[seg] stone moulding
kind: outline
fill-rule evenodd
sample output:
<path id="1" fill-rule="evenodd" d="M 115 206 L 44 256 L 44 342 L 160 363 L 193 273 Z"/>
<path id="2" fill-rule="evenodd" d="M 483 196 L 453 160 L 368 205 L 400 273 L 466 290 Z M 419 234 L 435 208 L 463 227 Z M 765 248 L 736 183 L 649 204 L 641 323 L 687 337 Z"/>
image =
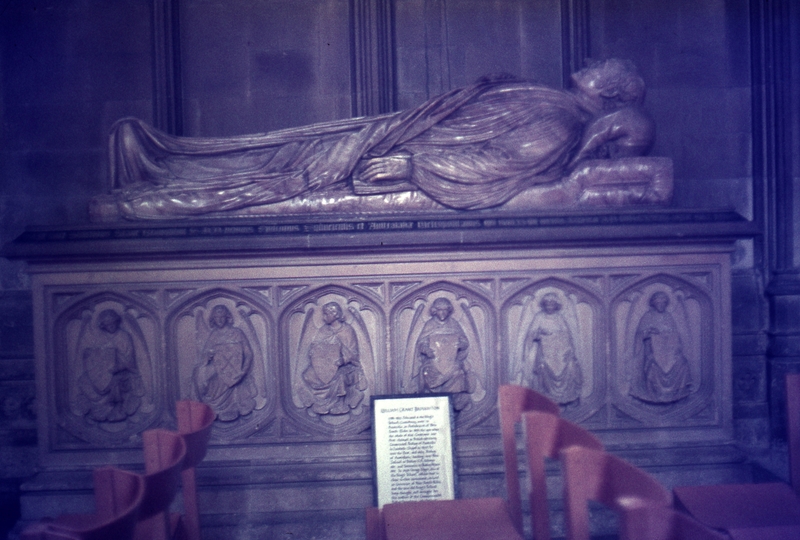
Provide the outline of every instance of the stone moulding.
<path id="1" fill-rule="evenodd" d="M 323 251 L 382 250 L 400 247 L 404 250 L 449 249 L 540 247 L 545 245 L 582 246 L 622 245 L 640 241 L 677 240 L 710 241 L 752 237 L 758 234 L 756 225 L 732 210 L 673 209 L 631 210 L 612 213 L 581 211 L 549 213 L 478 211 L 468 214 L 439 213 L 422 215 L 409 213 L 387 216 L 363 216 L 334 213 L 307 217 L 214 219 L 84 225 L 53 227 L 30 227 L 2 249 L 5 257 L 36 261 L 117 260 L 189 256 L 222 257 L 289 253 L 310 255 Z"/>

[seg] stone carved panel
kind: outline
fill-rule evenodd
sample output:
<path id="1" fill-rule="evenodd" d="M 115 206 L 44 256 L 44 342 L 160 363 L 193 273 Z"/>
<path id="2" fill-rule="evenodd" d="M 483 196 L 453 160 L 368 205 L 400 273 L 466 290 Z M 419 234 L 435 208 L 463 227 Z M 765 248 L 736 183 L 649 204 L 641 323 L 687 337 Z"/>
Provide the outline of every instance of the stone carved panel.
<path id="1" fill-rule="evenodd" d="M 163 272 L 133 270 L 121 283 L 84 285 L 85 275 L 76 274 L 71 284 L 54 272 L 51 283 L 38 291 L 48 314 L 36 323 L 45 325 L 42 370 L 47 376 L 47 448 L 53 452 L 113 448 L 137 449 L 138 434 L 151 427 L 174 425 L 173 404 L 175 399 L 190 398 L 210 402 L 221 414 L 214 428 L 214 444 L 244 458 L 256 446 L 273 456 L 285 445 L 333 442 L 360 445 L 369 441 L 369 398 L 373 395 L 448 392 L 455 395 L 458 434 L 479 439 L 497 431 L 496 401 L 498 385 L 513 381 L 540 389 L 562 403 L 564 416 L 618 440 L 646 440 L 651 430 L 693 429 L 693 440 L 705 440 L 709 428 L 722 437 L 730 422 L 725 391 L 730 388 L 725 338 L 724 255 L 684 256 L 679 252 L 673 265 L 653 256 L 624 257 L 614 253 L 605 257 L 556 260 L 533 256 L 515 258 L 498 268 L 497 259 L 452 261 L 443 269 L 441 261 L 353 265 L 347 258 L 321 273 L 319 265 L 270 270 L 204 269 L 206 279 L 182 279 L 179 271 L 166 280 Z M 667 296 L 665 311 L 675 324 L 681 357 L 688 366 L 688 394 L 659 401 L 637 392 L 646 382 L 643 354 L 637 352 L 637 330 L 655 309 L 658 292 Z M 121 399 L 118 411 L 134 410 L 128 417 L 100 416 L 102 401 L 94 411 L 79 404 L 92 401 L 82 388 L 104 388 L 98 371 L 87 372 L 84 360 L 102 368 L 109 349 L 124 359 L 131 348 L 141 379 L 128 377 L 130 400 Z M 120 317 L 104 330 L 100 321 L 114 311 Z M 664 359 L 650 353 L 651 362 Z"/>
<path id="2" fill-rule="evenodd" d="M 177 309 L 168 319 L 170 342 L 169 356 L 177 359 L 177 372 L 180 396 L 208 403 L 216 413 L 215 437 L 226 439 L 239 438 L 258 430 L 265 430 L 274 419 L 272 415 L 276 391 L 275 361 L 269 357 L 272 350 L 273 323 L 270 315 L 255 301 L 233 290 L 212 290 L 191 298 Z"/>
<path id="3" fill-rule="evenodd" d="M 281 328 L 284 376 L 284 407 L 289 416 L 304 429 L 313 433 L 359 433 L 368 427 L 370 398 L 379 386 L 378 364 L 383 355 L 376 348 L 384 341 L 384 325 L 380 310 L 369 298 L 354 291 L 332 286 L 314 292 L 299 299 L 284 312 Z"/>
<path id="4" fill-rule="evenodd" d="M 712 406 L 710 399 L 714 385 L 713 334 L 714 317 L 708 292 L 681 278 L 668 275 L 658 275 L 636 283 L 619 294 L 612 304 L 613 336 L 613 349 L 616 360 L 614 380 L 619 401 L 616 406 L 627 415 L 642 422 L 649 422 L 656 418 L 661 422 L 682 421 Z"/>
<path id="5" fill-rule="evenodd" d="M 602 397 L 605 389 L 606 367 L 602 334 L 603 323 L 600 319 L 600 299 L 577 285 L 558 279 L 547 279 L 529 286 L 518 292 L 506 302 L 503 312 L 505 343 L 505 355 L 508 359 L 508 381 L 535 389 L 547 395 L 562 406 L 570 417 L 585 417 L 596 411 L 598 398 Z"/>
<path id="6" fill-rule="evenodd" d="M 133 298 L 107 293 L 77 300 L 57 317 L 55 325 L 57 368 L 55 372 L 55 406 L 62 430 L 61 440 L 76 439 L 99 444 L 115 444 L 128 441 L 131 436 L 149 427 L 154 420 L 163 401 L 163 381 L 156 367 L 158 344 L 160 340 L 158 321 L 151 309 Z"/>
<path id="7" fill-rule="evenodd" d="M 451 283 L 434 283 L 415 292 L 400 300 L 395 307 L 391 316 L 391 328 L 393 335 L 393 390 L 403 394 L 448 393 L 453 395 L 453 406 L 458 415 L 458 427 L 466 427 L 478 419 L 494 404 L 497 382 L 496 366 L 491 365 L 489 352 L 495 343 L 494 330 L 494 313 L 489 302 L 476 294 Z"/>

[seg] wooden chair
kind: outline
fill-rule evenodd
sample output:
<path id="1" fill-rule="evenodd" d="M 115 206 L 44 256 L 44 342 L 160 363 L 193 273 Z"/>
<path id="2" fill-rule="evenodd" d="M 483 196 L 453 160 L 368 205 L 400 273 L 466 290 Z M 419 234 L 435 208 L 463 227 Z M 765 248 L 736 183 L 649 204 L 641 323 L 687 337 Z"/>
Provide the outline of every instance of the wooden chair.
<path id="1" fill-rule="evenodd" d="M 551 414 L 534 411 L 523 413 L 523 420 L 529 480 L 529 491 L 533 536 L 537 540 L 550 540 L 549 506 L 547 500 L 545 458 L 558 459 L 561 450 L 574 445 L 603 451 L 603 444 L 595 435 L 576 424 Z"/>
<path id="2" fill-rule="evenodd" d="M 183 463 L 182 478 L 182 488 L 184 511 L 184 524 L 188 540 L 200 540 L 199 513 L 197 503 L 197 496 L 195 468 L 205 457 L 213 423 L 216 415 L 209 405 L 204 403 L 188 400 L 184 400 L 176 402 L 176 409 L 178 428 L 178 432 L 182 435 L 186 445 L 186 456 Z"/>
<path id="3" fill-rule="evenodd" d="M 729 540 L 728 536 L 705 526 L 687 514 L 661 505 L 654 505 L 643 500 L 629 502 L 620 525 L 619 540 Z"/>
<path id="4" fill-rule="evenodd" d="M 500 386 L 498 403 L 503 445 L 507 499 L 496 497 L 427 501 L 412 501 L 387 504 L 380 508 L 367 508 L 366 513 L 367 540 L 473 540 L 522 540 L 522 519 L 518 470 L 518 459 L 515 427 L 521 420 L 522 413 L 529 410 L 539 410 L 557 415 L 559 411 L 558 405 L 544 396 L 524 387 L 513 385 Z"/>
<path id="5" fill-rule="evenodd" d="M 643 499 L 652 505 L 667 507 L 672 503 L 672 494 L 649 474 L 626 461 L 603 451 L 576 446 L 572 446 L 561 451 L 560 456 L 564 472 L 564 497 L 567 531 L 567 540 L 590 540 L 588 504 L 589 500 L 601 503 L 615 512 L 623 523 L 625 518 L 624 514 L 631 508 L 636 508 Z"/>
<path id="6" fill-rule="evenodd" d="M 145 465 L 145 495 L 141 506 L 139 520 L 135 535 L 135 540 L 169 540 L 178 535 L 179 523 L 170 519 L 169 508 L 179 488 L 183 463 L 187 452 L 185 440 L 178 432 L 162 429 L 152 429 L 142 433 Z"/>
<path id="7" fill-rule="evenodd" d="M 513 519 L 519 531 L 523 532 L 523 524 L 521 498 L 521 491 L 518 473 L 519 469 L 516 434 L 516 427 L 522 420 L 523 412 L 538 412 L 545 413 L 558 417 L 560 413 L 559 405 L 546 396 L 529 388 L 513 384 L 499 386 L 498 406 L 503 446 L 504 465 L 508 505 Z"/>
<path id="8" fill-rule="evenodd" d="M 707 526 L 725 531 L 733 538 L 751 539 L 762 538 L 800 538 L 800 374 L 788 374 L 785 379 L 787 402 L 787 435 L 789 446 L 790 474 L 791 485 L 782 482 L 688 486 L 673 487 L 676 508 L 689 514 Z"/>
<path id="9" fill-rule="evenodd" d="M 366 539 L 369 540 L 386 540 L 385 527 L 382 510 L 376 507 L 367 507 L 365 511 Z"/>
<path id="10" fill-rule="evenodd" d="M 89 515 L 62 515 L 51 521 L 44 521 L 30 526 L 21 533 L 21 540 L 129 540 L 133 537 L 145 491 L 145 480 L 140 474 L 108 466 L 96 469 L 93 473 L 94 494 L 96 513 Z"/>

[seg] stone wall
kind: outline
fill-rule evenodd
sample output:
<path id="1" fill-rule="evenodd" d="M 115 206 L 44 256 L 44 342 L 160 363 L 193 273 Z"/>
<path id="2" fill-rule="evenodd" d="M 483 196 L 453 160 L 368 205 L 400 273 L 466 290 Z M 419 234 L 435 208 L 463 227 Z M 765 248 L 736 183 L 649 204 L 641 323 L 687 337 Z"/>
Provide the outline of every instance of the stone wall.
<path id="1" fill-rule="evenodd" d="M 0 436 L 4 442 L 0 448 L 0 504 L 0 535 L 4 535 L 16 522 L 20 515 L 19 498 L 19 487 L 21 482 L 28 478 L 36 471 L 38 464 L 36 449 L 37 440 L 36 429 L 36 397 L 34 377 L 32 314 L 30 291 L 5 291 L 0 293 L 0 369 Z"/>

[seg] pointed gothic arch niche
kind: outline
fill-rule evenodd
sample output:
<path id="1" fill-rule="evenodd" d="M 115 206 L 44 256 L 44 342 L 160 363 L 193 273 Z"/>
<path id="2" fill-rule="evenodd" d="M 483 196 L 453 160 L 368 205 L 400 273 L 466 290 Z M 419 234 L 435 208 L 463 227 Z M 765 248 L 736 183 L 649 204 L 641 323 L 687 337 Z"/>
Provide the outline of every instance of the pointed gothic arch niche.
<path id="1" fill-rule="evenodd" d="M 546 278 L 529 285 L 514 294 L 502 305 L 503 345 L 502 358 L 507 369 L 505 376 L 509 382 L 530 387 L 547 395 L 561 404 L 564 417 L 591 425 L 591 419 L 601 408 L 606 396 L 607 364 L 605 346 L 606 324 L 602 315 L 602 302 L 595 294 L 572 282 L 557 278 Z M 546 306 L 549 300 L 557 302 L 557 308 L 548 313 Z"/>
<path id="2" fill-rule="evenodd" d="M 370 425 L 369 404 L 371 395 L 382 392 L 385 387 L 383 366 L 384 350 L 380 345 L 386 341 L 385 318 L 379 306 L 364 294 L 339 285 L 329 285 L 300 296 L 283 311 L 280 321 L 281 349 L 280 375 L 281 387 L 281 403 L 286 415 L 286 433 L 302 433 L 327 439 L 333 438 L 359 436 L 367 431 Z"/>
<path id="3" fill-rule="evenodd" d="M 686 279 L 666 274 L 658 274 L 634 283 L 615 296 L 611 304 L 611 401 L 620 414 L 610 420 L 623 425 L 633 423 L 662 427 L 711 424 L 718 424 L 722 411 L 715 394 L 721 375 L 720 358 L 715 358 L 715 319 L 710 290 L 704 290 L 702 280 L 693 283 Z"/>
<path id="4" fill-rule="evenodd" d="M 159 367 L 159 353 L 162 340 L 159 321 L 153 306 L 132 297 L 112 292 L 103 292 L 87 296 L 77 295 L 56 314 L 54 323 L 55 365 L 50 375 L 55 393 L 48 407 L 52 416 L 59 419 L 52 435 L 55 446 L 62 449 L 100 446 L 105 447 L 135 446 L 136 435 L 157 423 L 165 406 L 166 377 Z"/>
<path id="5" fill-rule="evenodd" d="M 452 393 L 457 416 L 457 429 L 463 430 L 481 422 L 491 413 L 496 403 L 499 367 L 496 361 L 496 315 L 489 300 L 473 290 L 451 282 L 439 281 L 416 289 L 398 300 L 391 311 L 392 349 L 392 390 L 399 394 L 414 394 L 430 392 Z M 448 306 L 450 312 L 445 321 L 436 322 L 433 311 L 437 306 Z"/>
<path id="6" fill-rule="evenodd" d="M 182 399 L 194 399 L 208 403 L 218 413 L 212 438 L 232 443 L 258 433 L 267 434 L 273 429 L 277 384 L 274 337 L 275 327 L 272 316 L 257 295 L 249 295 L 238 290 L 215 288 L 188 297 L 171 311 L 166 321 L 167 337 L 167 363 L 171 368 L 172 383 L 176 394 Z"/>

